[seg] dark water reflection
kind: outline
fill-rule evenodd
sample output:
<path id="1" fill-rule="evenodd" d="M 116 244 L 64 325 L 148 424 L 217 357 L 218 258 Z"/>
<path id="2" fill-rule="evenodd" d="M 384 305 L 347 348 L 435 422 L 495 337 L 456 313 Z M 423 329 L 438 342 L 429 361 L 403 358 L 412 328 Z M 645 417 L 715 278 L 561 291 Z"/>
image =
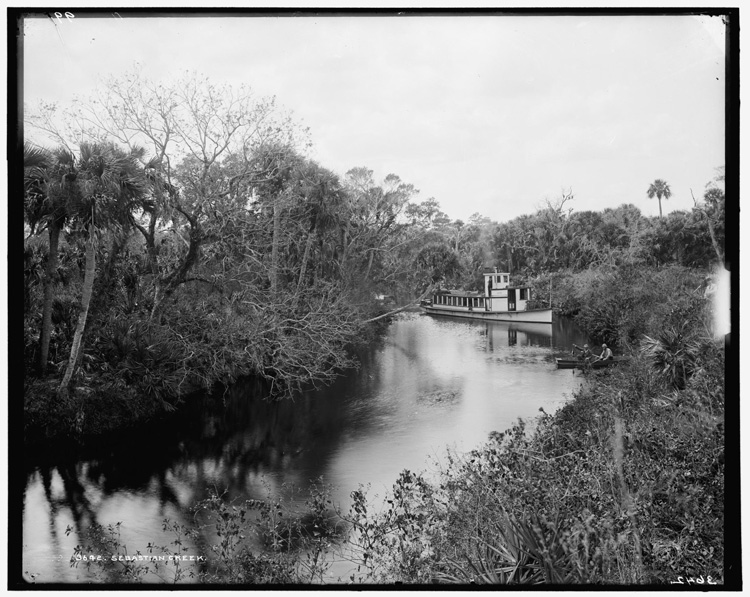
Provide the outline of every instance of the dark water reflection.
<path id="1" fill-rule="evenodd" d="M 344 505 L 358 484 L 371 484 L 373 493 L 382 495 L 403 469 L 428 470 L 449 446 L 464 451 L 484 441 L 490 431 L 506 429 L 520 417 L 535 417 L 542 406 L 548 413 L 561 405 L 581 383 L 574 372 L 555 369 L 553 355 L 587 340 L 569 322 L 557 321 L 553 325 L 474 322 L 403 314 L 389 329 L 383 341 L 361 357 L 361 367 L 324 389 L 279 402 L 264 401 L 253 383 L 238 384 L 217 397 L 199 397 L 178 415 L 145 428 L 138 436 L 114 437 L 105 447 L 59 455 L 29 464 L 24 499 L 24 570 L 38 575 L 37 582 L 87 582 L 84 569 L 70 569 L 68 559 L 89 525 L 123 522 L 121 539 L 132 553 L 144 549 L 149 541 L 164 545 L 172 538 L 160 525 L 165 518 L 187 524 L 191 521 L 190 505 L 207 497 L 212 489 L 243 499 L 280 495 L 294 487 L 303 489 L 318 477 L 335 486 L 334 499 Z M 198 542 L 208 544 L 213 538 L 205 535 Z M 200 545 L 187 546 L 197 554 Z"/>

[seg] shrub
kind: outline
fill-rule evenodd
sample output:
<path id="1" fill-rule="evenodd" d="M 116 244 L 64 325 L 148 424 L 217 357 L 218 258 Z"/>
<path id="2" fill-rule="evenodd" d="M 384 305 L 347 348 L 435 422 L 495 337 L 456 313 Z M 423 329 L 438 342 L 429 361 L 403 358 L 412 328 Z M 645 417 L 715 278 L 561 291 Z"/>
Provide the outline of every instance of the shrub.
<path id="1" fill-rule="evenodd" d="M 83 535 L 83 544 L 75 546 L 70 561 L 71 567 L 85 566 L 92 577 L 98 581 L 114 583 L 177 583 L 188 580 L 195 580 L 207 584 L 228 584 L 251 585 L 271 583 L 280 584 L 321 582 L 329 564 L 326 556 L 332 545 L 332 539 L 338 531 L 336 525 L 330 524 L 330 487 L 314 486 L 302 510 L 293 508 L 281 499 L 248 500 L 237 503 L 228 502 L 225 496 L 212 491 L 208 498 L 194 505 L 195 523 L 188 527 L 165 518 L 161 529 L 173 538 L 166 546 L 150 541 L 143 551 L 129 552 L 121 537 L 122 522 L 107 525 L 91 524 Z M 175 558 L 164 563 L 143 557 L 152 554 L 171 556 L 194 554 L 200 545 L 208 545 L 198 555 L 199 565 L 188 565 Z M 103 556 L 93 559 L 85 558 L 88 553 Z M 74 530 L 68 526 L 67 535 Z"/>
<path id="2" fill-rule="evenodd" d="M 686 318 L 695 319 L 697 311 L 702 311 L 705 303 L 701 290 L 705 273 L 678 266 L 670 266 L 659 269 L 631 266 L 612 268 L 602 267 L 573 274 L 558 274 L 553 281 L 553 295 L 554 305 L 561 313 L 571 315 L 582 328 L 597 340 L 625 348 L 637 346 L 644 334 L 653 334 L 666 321 L 682 323 Z"/>

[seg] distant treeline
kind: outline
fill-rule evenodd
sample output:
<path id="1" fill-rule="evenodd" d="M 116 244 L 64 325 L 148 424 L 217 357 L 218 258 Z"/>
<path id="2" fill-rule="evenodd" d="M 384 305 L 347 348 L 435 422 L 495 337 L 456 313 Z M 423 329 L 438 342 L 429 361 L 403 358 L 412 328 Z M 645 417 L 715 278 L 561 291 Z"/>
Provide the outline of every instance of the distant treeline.
<path id="1" fill-rule="evenodd" d="M 690 211 L 673 211 L 663 218 L 644 217 L 637 206 L 631 203 L 598 211 L 573 211 L 574 196 L 571 191 L 554 200 L 547 200 L 545 208 L 503 223 L 496 223 L 478 214 L 473 215 L 466 224 L 460 220 L 452 221 L 440 211 L 438 203 L 432 199 L 416 205 L 409 205 L 405 211 L 411 225 L 417 229 L 425 245 L 417 254 L 417 263 L 432 274 L 433 280 L 444 280 L 450 285 L 462 285 L 480 288 L 483 270 L 492 265 L 521 277 L 534 277 L 564 270 L 579 271 L 604 266 L 636 265 L 657 267 L 668 264 L 676 264 L 692 268 L 705 269 L 724 260 L 725 206 L 723 168 L 719 168 L 716 178 L 708 183 L 702 197 Z M 645 187 L 643 199 L 648 200 Z"/>

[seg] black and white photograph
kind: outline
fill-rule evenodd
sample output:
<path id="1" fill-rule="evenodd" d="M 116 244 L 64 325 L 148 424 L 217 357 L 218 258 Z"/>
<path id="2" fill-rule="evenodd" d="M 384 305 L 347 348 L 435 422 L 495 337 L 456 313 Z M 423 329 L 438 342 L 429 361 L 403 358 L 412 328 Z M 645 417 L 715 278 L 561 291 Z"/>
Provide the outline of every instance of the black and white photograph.
<path id="1" fill-rule="evenodd" d="M 8 530 L 8 588 L 15 590 L 139 589 L 397 590 L 556 589 L 741 590 L 738 330 L 739 226 L 739 8 L 71 8 L 8 8 Z"/>

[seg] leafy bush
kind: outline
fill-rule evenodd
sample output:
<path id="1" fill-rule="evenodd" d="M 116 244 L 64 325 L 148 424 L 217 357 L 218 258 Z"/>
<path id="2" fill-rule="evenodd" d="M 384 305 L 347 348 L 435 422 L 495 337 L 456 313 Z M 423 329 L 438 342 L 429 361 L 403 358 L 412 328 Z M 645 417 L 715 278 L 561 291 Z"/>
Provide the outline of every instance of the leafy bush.
<path id="1" fill-rule="evenodd" d="M 582 328 L 597 340 L 623 348 L 634 347 L 640 342 L 644 334 L 653 334 L 666 321 L 681 323 L 687 318 L 692 319 L 696 310 L 701 310 L 705 302 L 702 291 L 706 273 L 674 265 L 657 269 L 624 265 L 618 268 L 602 267 L 573 274 L 557 274 L 553 281 L 553 304 L 564 314 L 571 315 Z"/>
<path id="2" fill-rule="evenodd" d="M 229 503 L 225 496 L 213 492 L 193 507 L 195 523 L 188 526 L 164 519 L 161 530 L 173 537 L 165 546 L 150 541 L 142 551 L 129 552 L 121 536 L 122 522 L 107 525 L 91 524 L 83 535 L 84 542 L 74 548 L 70 561 L 71 567 L 85 566 L 91 576 L 98 581 L 117 583 L 178 583 L 184 581 L 200 582 L 206 584 L 235 584 L 239 585 L 305 583 L 321 582 L 330 562 L 326 557 L 340 528 L 333 522 L 329 487 L 313 485 L 303 509 L 295 508 L 281 499 L 246 500 L 238 503 Z M 182 556 L 189 553 L 195 556 L 197 564 L 187 564 L 177 557 L 163 562 L 143 556 L 157 555 Z M 86 554 L 96 554 L 102 557 L 91 559 Z M 74 530 L 68 526 L 67 535 Z"/>

